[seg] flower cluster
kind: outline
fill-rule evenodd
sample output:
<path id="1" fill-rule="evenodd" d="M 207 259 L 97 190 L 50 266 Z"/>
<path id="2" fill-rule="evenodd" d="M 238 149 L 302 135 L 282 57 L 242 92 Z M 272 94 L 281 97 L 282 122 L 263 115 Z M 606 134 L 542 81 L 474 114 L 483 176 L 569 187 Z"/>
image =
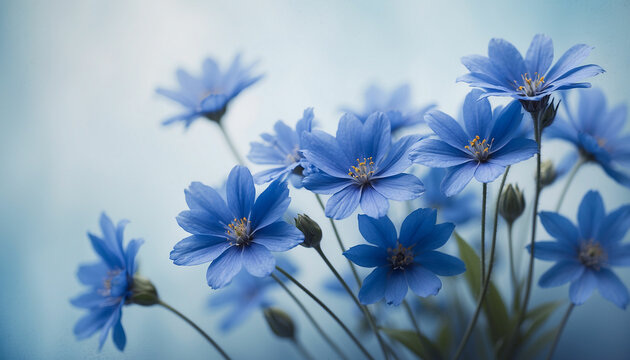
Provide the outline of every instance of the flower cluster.
<path id="1" fill-rule="evenodd" d="M 312 357 L 297 335 L 298 323 L 270 297 L 271 290 L 284 290 L 339 358 L 348 358 L 346 352 L 359 350 L 364 358 L 375 359 L 344 321 L 298 278 L 298 271 L 288 259 L 300 243 L 304 256 L 319 257 L 335 279 L 334 291 L 346 293 L 356 306 L 354 314 L 376 339 L 386 359 L 399 343 L 421 358 L 457 358 L 467 355 L 470 334 L 478 334 L 498 358 L 511 358 L 519 354 L 537 355 L 535 345 L 550 338 L 539 332 L 557 306 L 555 301 L 529 309 L 535 258 L 557 262 L 537 282 L 543 288 L 569 283 L 569 306 L 549 351 L 551 357 L 573 306 L 583 304 L 596 289 L 608 300 L 624 310 L 630 301 L 628 290 L 611 267 L 630 266 L 630 245 L 621 243 L 630 228 L 630 204 L 606 214 L 601 194 L 589 190 L 578 207 L 577 226 L 559 212 L 572 180 L 583 163 L 596 163 L 619 184 L 630 187 L 630 177 L 619 168 L 630 165 L 630 137 L 621 133 L 628 119 L 625 104 L 608 110 L 603 91 L 590 89 L 586 79 L 605 72 L 599 65 L 582 65 L 592 48 L 584 44 L 571 47 L 552 67 L 554 49 L 549 37 L 536 34 L 524 59 L 514 46 L 503 39 L 491 39 L 487 57 L 472 55 L 461 59 L 470 72 L 457 79 L 474 87 L 464 98 L 460 121 L 433 107 L 413 108 L 408 84 L 389 93 L 375 86 L 367 89 L 364 110 L 344 113 L 336 124 L 335 136 L 314 128 L 314 108 L 306 108 L 294 128 L 278 120 L 270 133 L 262 133 L 260 142 L 252 142 L 247 158 L 254 164 L 270 166 L 253 176 L 244 163 L 232 167 L 223 192 L 195 181 L 184 192 L 187 207 L 175 220 L 188 235 L 175 243 L 169 257 L 176 266 L 208 265 L 205 282 L 213 291 L 209 306 L 231 308 L 218 325 L 225 332 L 243 323 L 255 311 L 261 311 L 274 335 L 291 341 L 305 358 Z M 135 258 L 142 241 L 133 240 L 123 249 L 124 221 L 115 226 L 107 216 L 101 215 L 102 237 L 88 235 L 101 262 L 79 267 L 78 279 L 91 290 L 71 300 L 72 304 L 89 312 L 77 322 L 74 332 L 80 340 L 101 330 L 99 349 L 111 330 L 114 344 L 122 351 L 127 340 L 120 322 L 124 304 L 161 305 L 191 324 L 226 360 L 230 357 L 208 333 L 160 299 L 153 284 L 136 273 Z M 224 73 L 211 58 L 205 61 L 200 79 L 178 70 L 179 91 L 156 90 L 183 105 L 187 110 L 164 123 L 184 122 L 187 128 L 199 116 L 220 123 L 235 96 L 262 78 L 250 74 L 252 66 L 241 67 L 239 55 Z M 439 338 L 416 323 L 433 302 L 425 297 L 437 296 L 443 287 L 464 281 L 477 303 L 470 317 L 458 301 L 435 300 L 440 311 L 430 317 L 439 323 Z M 576 148 L 558 167 L 542 161 L 543 141 L 562 138 Z M 536 156 L 536 186 L 510 183 L 505 187 L 510 168 Z M 530 245 L 514 251 L 513 226 L 532 205 Z M 568 173 L 555 212 L 539 211 L 540 193 Z M 513 294 L 506 297 L 492 279 L 494 263 L 509 260 Z M 352 217 L 354 227 L 365 241 L 347 249 L 335 221 Z M 289 210 L 291 192 L 313 192 L 321 209 Z M 357 348 L 339 347 L 320 321 L 335 321 Z M 391 307 L 404 304 L 415 332 L 389 318 Z M 340 248 L 336 258 L 346 260 L 343 278 L 326 254 L 333 235 Z M 480 217 L 480 255 L 469 242 L 477 237 L 459 226 Z M 295 286 L 327 314 L 326 318 L 315 317 L 293 292 Z M 498 252 L 499 215 L 507 222 L 508 257 Z M 576 111 L 570 111 L 571 99 L 557 91 L 580 88 Z M 538 218 L 553 241 L 538 241 L 536 232 Z M 496 198 L 491 227 L 486 216 L 490 191 Z M 492 108 L 490 96 L 509 96 L 512 102 Z M 412 134 L 413 126 L 425 122 L 432 131 L 429 135 Z M 521 278 L 517 266 L 529 250 L 528 272 Z M 457 242 L 458 257 L 448 254 L 451 237 Z M 326 216 L 333 231 L 316 223 L 317 216 Z M 422 298 L 420 306 L 409 306 L 407 297 Z M 377 317 L 367 305 L 383 303 Z M 417 165 L 428 167 L 423 182 L 414 174 L 422 174 Z M 473 178 L 482 184 L 461 193 Z M 355 266 L 373 269 L 364 279 Z M 463 274 L 444 285 L 439 277 Z M 482 311 L 487 322 L 482 328 L 477 324 Z M 310 260 L 308 274 L 319 273 Z M 487 185 L 502 176 L 499 187 Z M 274 252 L 290 253 L 276 260 Z M 525 192 L 534 194 L 533 200 L 525 200 Z M 399 136 L 399 129 L 412 135 Z M 481 201 L 475 190 L 482 188 Z M 401 207 L 390 201 L 405 202 Z M 504 298 L 513 299 L 509 307 Z"/>

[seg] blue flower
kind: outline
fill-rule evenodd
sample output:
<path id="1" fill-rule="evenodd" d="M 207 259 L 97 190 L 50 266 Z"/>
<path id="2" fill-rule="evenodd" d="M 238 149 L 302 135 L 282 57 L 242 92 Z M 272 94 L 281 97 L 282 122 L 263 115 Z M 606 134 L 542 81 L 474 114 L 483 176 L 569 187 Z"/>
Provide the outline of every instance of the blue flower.
<path id="1" fill-rule="evenodd" d="M 415 109 L 410 105 L 411 93 L 409 84 L 403 84 L 389 93 L 383 89 L 375 85 L 370 86 L 365 93 L 365 104 L 362 111 L 356 111 L 348 110 L 364 123 L 370 115 L 375 112 L 383 112 L 387 114 L 391 125 L 391 131 L 394 132 L 405 127 L 410 127 L 422 123 L 424 114 L 429 110 L 435 106 L 435 104 L 431 104 L 419 109 Z"/>
<path id="2" fill-rule="evenodd" d="M 608 214 L 606 213 L 600 193 L 590 190 L 583 198 L 578 210 L 577 219 L 578 223 L 577 227 L 568 219 L 558 213 L 542 212 L 538 215 L 545 229 L 556 241 L 539 241 L 535 243 L 534 257 L 542 260 L 553 261 L 557 263 L 544 273 L 539 280 L 539 285 L 544 288 L 559 286 L 571 281 L 569 292 L 570 300 L 577 305 L 583 304 L 590 296 L 594 289 L 598 288 L 601 295 L 619 307 L 625 309 L 630 299 L 627 288 L 611 270 L 611 266 L 630 266 L 630 245 L 620 243 L 630 227 L 630 205 L 623 206 Z"/>
<path id="3" fill-rule="evenodd" d="M 295 227 L 281 220 L 290 203 L 289 192 L 286 182 L 274 181 L 255 200 L 255 189 L 252 175 L 246 167 L 235 166 L 230 173 L 227 183 L 227 202 L 212 188 L 194 181 L 185 192 L 186 201 L 190 209 L 181 212 L 177 218 L 178 224 L 191 235 L 176 244 L 170 254 L 170 259 L 177 265 L 189 266 L 211 262 L 206 275 L 208 285 L 215 289 L 226 286 L 243 267 L 252 275 L 259 277 L 268 276 L 274 269 L 276 262 L 271 252 L 287 251 L 303 242 L 303 234 Z"/>
<path id="4" fill-rule="evenodd" d="M 225 72 L 221 72 L 216 62 L 210 58 L 206 59 L 202 66 L 202 75 L 198 78 L 191 75 L 183 69 L 178 69 L 176 74 L 180 86 L 180 90 L 170 90 L 159 88 L 155 91 L 179 103 L 185 107 L 185 111 L 164 121 L 163 125 L 167 125 L 178 122 L 184 122 L 186 127 L 199 117 L 205 117 L 213 121 L 220 122 L 230 102 L 245 89 L 249 87 L 261 79 L 263 75 L 252 76 L 250 72 L 255 64 L 241 66 L 240 55 L 236 55 L 231 65 Z"/>
<path id="5" fill-rule="evenodd" d="M 316 193 L 333 194 L 326 204 L 326 216 L 336 219 L 342 219 L 351 215 L 359 204 L 366 214 L 373 217 L 381 217 L 387 214 L 389 207 L 388 199 L 397 200 L 411 200 L 422 194 L 424 187 L 420 180 L 413 175 L 402 173 L 412 164 L 407 156 L 420 139 L 420 136 L 406 136 L 392 144 L 389 120 L 384 113 L 374 113 L 363 123 L 352 114 L 345 114 L 339 122 L 336 137 L 315 129 L 310 133 L 303 133 L 303 148 L 302 152 L 306 159 L 316 170 L 305 172 L 304 187 Z"/>
<path id="6" fill-rule="evenodd" d="M 86 309 L 90 311 L 75 324 L 74 333 L 79 340 L 90 337 L 100 329 L 99 346 L 100 351 L 112 327 L 112 338 L 117 348 L 122 351 L 126 343 L 126 337 L 121 322 L 122 308 L 128 301 L 133 284 L 133 277 L 137 268 L 135 258 L 143 240 L 137 239 L 130 240 L 126 249 L 123 249 L 123 232 L 128 221 L 122 220 L 115 226 L 107 215 L 103 213 L 100 218 L 100 225 L 103 236 L 101 237 L 88 233 L 88 236 L 95 251 L 101 258 L 99 262 L 87 265 L 80 265 L 78 272 L 78 278 L 81 283 L 90 287 L 89 291 L 72 299 L 71 303 L 75 306 Z"/>
<path id="7" fill-rule="evenodd" d="M 235 276 L 230 286 L 215 293 L 210 298 L 209 305 L 212 307 L 230 307 L 231 309 L 226 316 L 224 316 L 220 323 L 220 329 L 225 332 L 229 331 L 241 324 L 255 311 L 259 309 L 271 306 L 274 303 L 270 296 L 270 292 L 278 285 L 276 281 L 269 277 L 262 278 L 253 276 L 245 271 L 241 271 L 238 275 Z M 297 268 L 286 258 L 280 256 L 277 260 L 279 265 L 286 271 L 292 274 L 296 274 Z"/>
<path id="8" fill-rule="evenodd" d="M 606 173 L 616 181 L 625 186 L 630 187 L 630 176 L 618 170 L 619 165 L 630 166 L 630 134 L 621 135 L 625 125 L 627 116 L 627 108 L 624 103 L 611 109 L 607 109 L 606 98 L 602 91 L 597 89 L 579 91 L 579 99 L 578 110 L 574 113 L 567 107 L 568 120 L 558 117 L 546 131 L 549 138 L 558 138 L 572 143 L 577 149 L 583 160 L 599 164 Z M 570 158 L 574 162 L 578 159 L 573 153 Z"/>
<path id="9" fill-rule="evenodd" d="M 275 135 L 264 133 L 260 136 L 265 143 L 252 142 L 250 151 L 247 157 L 254 163 L 276 165 L 276 167 L 261 172 L 254 175 L 254 179 L 257 184 L 261 184 L 278 179 L 284 179 L 288 177 L 295 188 L 302 188 L 303 171 L 305 166 L 303 157 L 300 152 L 302 142 L 301 139 L 303 132 L 311 132 L 314 115 L 312 107 L 304 110 L 303 117 L 297 122 L 295 131 L 283 122 L 278 120 L 274 126 Z"/>
<path id="10" fill-rule="evenodd" d="M 476 194 L 469 192 L 451 197 L 446 197 L 440 189 L 440 185 L 446 173 L 445 169 L 439 168 L 431 168 L 425 177 L 422 178 L 426 191 L 420 200 L 424 206 L 438 210 L 438 214 L 442 220 L 454 223 L 457 225 L 462 225 L 478 216 L 479 209 Z"/>
<path id="11" fill-rule="evenodd" d="M 436 224 L 437 213 L 435 209 L 417 209 L 406 217 L 401 227 L 400 235 L 398 238 L 394 225 L 388 217 L 377 219 L 362 215 L 358 216 L 359 230 L 364 238 L 373 245 L 356 245 L 342 254 L 361 267 L 377 267 L 365 279 L 359 293 L 359 300 L 364 304 L 373 304 L 384 298 L 388 304 L 399 305 L 403 300 L 409 288 L 417 295 L 423 297 L 437 294 L 443 285 L 436 275 L 445 276 L 457 275 L 465 271 L 465 264 L 457 258 L 434 250 L 446 244 L 455 226 L 451 223 Z"/>
<path id="12" fill-rule="evenodd" d="M 553 67 L 551 67 L 554 55 L 552 39 L 539 33 L 533 39 L 524 59 L 516 48 L 506 40 L 500 39 L 491 39 L 488 46 L 488 57 L 477 55 L 466 56 L 462 58 L 462 63 L 471 72 L 458 78 L 457 81 L 466 82 L 471 86 L 480 88 L 487 92 L 482 96 L 507 96 L 526 101 L 538 101 L 549 95 L 555 91 L 576 88 L 590 87 L 590 84 L 581 81 L 604 72 L 603 68 L 592 64 L 579 66 L 590 53 L 593 48 L 583 44 L 574 45 L 561 56 Z"/>
<path id="13" fill-rule="evenodd" d="M 479 181 L 485 183 L 491 182 L 504 172 L 505 167 L 532 157 L 537 151 L 537 143 L 530 139 L 514 137 L 520 125 L 522 117 L 520 104 L 516 101 L 511 102 L 494 119 L 489 101 L 485 98 L 479 98 L 483 93 L 479 90 L 473 90 L 466 97 L 463 110 L 465 131 L 458 122 L 448 115 L 439 111 L 430 111 L 425 117 L 429 126 L 440 139 L 425 139 L 411 154 L 411 159 L 415 162 L 431 167 L 448 168 L 440 188 L 446 196 L 452 196 L 461 192 L 474 176 Z"/>

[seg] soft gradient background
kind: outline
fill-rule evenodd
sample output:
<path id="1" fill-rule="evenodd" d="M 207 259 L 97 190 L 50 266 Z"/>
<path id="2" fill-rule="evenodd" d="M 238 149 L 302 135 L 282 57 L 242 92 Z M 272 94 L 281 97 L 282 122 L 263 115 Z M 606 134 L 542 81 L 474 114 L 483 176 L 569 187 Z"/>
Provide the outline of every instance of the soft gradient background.
<path id="1" fill-rule="evenodd" d="M 259 313 L 233 333 L 219 334 L 215 321 L 223 314 L 208 309 L 206 303 L 212 292 L 205 284 L 205 266 L 175 267 L 167 257 L 172 246 L 185 235 L 173 219 L 185 206 L 183 190 L 193 179 L 219 186 L 234 163 L 215 125 L 201 120 L 185 132 L 180 126 L 162 127 L 159 122 L 180 109 L 153 93 L 156 86 L 175 86 L 174 72 L 178 65 L 198 73 L 203 57 L 215 56 L 223 65 L 241 50 L 246 60 L 260 60 L 259 68 L 267 77 L 235 101 L 224 121 L 242 154 L 249 150 L 248 144 L 280 118 L 293 124 L 306 106 L 313 106 L 322 127 L 334 132 L 340 105 L 361 105 L 363 90 L 374 81 L 390 88 L 402 82 L 411 83 L 416 106 L 435 100 L 443 111 L 456 114 L 468 88 L 454 79 L 466 71 L 458 59 L 467 54 L 485 54 L 489 38 L 504 37 L 525 51 L 533 35 L 542 31 L 553 38 L 557 57 L 574 43 L 583 42 L 597 47 L 588 60 L 608 70 L 592 82 L 605 90 L 611 103 L 628 102 L 630 43 L 627 21 L 630 17 L 629 1 L 506 1 L 391 2 L 199 1 L 0 1 L 0 112 L 1 116 L 0 257 L 0 358 L 82 359 L 87 358 L 206 358 L 212 351 L 200 336 L 162 308 L 125 307 L 123 322 L 128 335 L 128 347 L 121 355 L 109 341 L 98 355 L 96 338 L 76 342 L 71 329 L 83 312 L 70 306 L 68 299 L 82 290 L 74 276 L 78 263 L 95 260 L 85 231 L 98 231 L 97 218 L 103 210 L 115 219 L 131 219 L 126 238 L 143 237 L 147 242 L 140 251 L 141 272 L 153 279 L 162 297 L 211 331 L 235 359 L 297 357 L 291 345 L 273 338 Z M 629 350 L 630 315 L 596 295 L 575 310 L 558 349 L 559 358 L 625 359 Z M 585 190 L 599 188 L 609 210 L 630 201 L 630 192 L 607 178 L 598 167 L 585 167 L 579 174 L 563 209 L 571 219 Z M 290 256 L 300 262 L 302 280 L 318 288 L 328 273 L 312 252 L 298 247 Z M 300 321 L 301 339 L 322 358 L 334 357 L 282 293 L 276 294 L 281 304 Z M 529 195 L 533 194 L 533 160 L 515 167 L 509 181 L 518 181 Z M 310 194 L 293 191 L 293 208 L 306 211 L 325 224 Z M 546 299 L 567 299 L 568 286 L 550 290 L 534 289 L 534 303 Z M 353 321 L 352 304 L 319 291 L 346 320 Z M 568 148 L 565 144 L 549 143 L 544 150 L 546 158 L 559 159 Z M 358 241 L 354 216 L 341 224 L 348 243 Z M 346 348 L 355 349 L 333 323 L 313 309 Z M 558 186 L 543 193 L 542 209 L 552 209 L 559 191 Z M 345 265 L 330 237 L 323 247 L 341 268 Z M 536 262 L 537 277 L 549 263 Z M 619 272 L 630 285 L 630 271 Z M 401 309 L 390 308 L 392 316 L 400 316 Z M 410 325 L 401 317 L 400 327 Z M 508 272 L 498 270 L 500 280 Z"/>

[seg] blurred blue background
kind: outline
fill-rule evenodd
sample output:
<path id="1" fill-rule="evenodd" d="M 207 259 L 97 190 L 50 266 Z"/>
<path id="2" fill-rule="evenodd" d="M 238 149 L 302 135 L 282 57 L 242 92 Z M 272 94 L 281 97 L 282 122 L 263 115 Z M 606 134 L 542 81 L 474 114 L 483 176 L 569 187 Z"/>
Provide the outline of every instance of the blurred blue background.
<path id="1" fill-rule="evenodd" d="M 82 359 L 87 358 L 208 358 L 209 346 L 179 319 L 159 308 L 125 307 L 123 321 L 129 342 L 124 353 L 119 353 L 109 340 L 99 355 L 96 338 L 77 342 L 71 328 L 82 313 L 67 301 L 82 290 L 74 274 L 79 263 L 95 260 L 85 231 L 99 232 L 97 219 L 103 209 L 114 219 L 131 219 L 126 238 L 141 237 L 147 241 L 138 255 L 142 273 L 154 281 L 163 299 L 190 316 L 217 338 L 234 358 L 281 358 L 298 356 L 290 344 L 273 338 L 259 313 L 230 334 L 220 334 L 217 323 L 222 314 L 206 307 L 212 292 L 205 284 L 205 266 L 177 267 L 167 257 L 173 245 L 186 234 L 173 219 L 185 206 L 183 190 L 193 180 L 220 186 L 234 162 L 215 124 L 199 120 L 187 132 L 178 126 L 163 128 L 159 122 L 180 109 L 153 93 L 156 86 L 174 87 L 174 70 L 181 66 L 196 74 L 204 57 L 215 56 L 223 66 L 240 50 L 247 61 L 260 59 L 258 68 L 267 76 L 235 101 L 224 120 L 241 153 L 249 151 L 249 144 L 281 118 L 293 125 L 305 107 L 313 106 L 321 127 L 333 132 L 342 105 L 361 106 L 365 87 L 375 82 L 389 88 L 409 81 L 416 106 L 435 101 L 447 113 L 456 114 L 469 87 L 455 83 L 456 77 L 466 72 L 458 59 L 467 54 L 484 54 L 491 37 L 505 37 L 524 52 L 534 34 L 542 32 L 553 37 L 556 58 L 573 44 L 583 42 L 596 47 L 587 62 L 599 64 L 608 71 L 591 82 L 605 91 L 611 104 L 628 101 L 630 42 L 628 27 L 630 1 L 530 1 L 526 2 L 476 1 L 423 2 L 411 1 L 298 2 L 290 1 L 26 1 L 0 1 L 0 111 L 1 115 L 0 258 L 0 358 Z M 557 352 L 559 358 L 625 359 L 629 350 L 630 315 L 595 294 L 586 304 L 575 309 Z M 572 220 L 581 197 L 591 187 L 601 190 L 608 210 L 630 201 L 630 192 L 611 180 L 598 168 L 590 165 L 581 170 L 562 209 Z M 353 321 L 352 303 L 320 291 L 328 272 L 310 250 L 297 247 L 290 256 L 299 263 L 303 282 L 316 288 L 346 320 Z M 289 300 L 278 292 L 276 298 L 300 322 L 300 338 L 322 358 L 335 358 Z M 306 210 L 330 232 L 310 194 L 292 191 L 292 208 Z M 533 160 L 515 167 L 509 178 L 533 195 Z M 547 299 L 567 299 L 568 286 L 547 290 L 534 287 L 534 303 Z M 354 216 L 340 223 L 348 243 L 359 242 Z M 570 148 L 565 144 L 549 142 L 544 149 L 545 157 L 557 160 Z M 346 348 L 353 347 L 340 331 L 316 309 L 312 309 Z M 560 184 L 543 194 L 542 209 L 551 209 L 556 201 Z M 346 266 L 330 237 L 323 247 L 341 268 Z M 497 271 L 500 288 L 508 292 L 507 271 Z M 537 278 L 550 263 L 536 262 Z M 630 285 L 630 271 L 622 268 L 618 273 Z M 403 309 L 389 308 L 398 317 Z M 493 195 L 498 183 L 489 188 Z"/>

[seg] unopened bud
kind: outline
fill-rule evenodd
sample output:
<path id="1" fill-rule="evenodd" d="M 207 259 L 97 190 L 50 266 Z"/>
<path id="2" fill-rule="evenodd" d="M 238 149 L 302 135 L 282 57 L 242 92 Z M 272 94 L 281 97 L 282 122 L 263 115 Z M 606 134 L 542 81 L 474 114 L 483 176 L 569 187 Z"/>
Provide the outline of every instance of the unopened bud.
<path id="1" fill-rule="evenodd" d="M 532 114 L 537 113 L 546 109 L 550 95 L 545 96 L 539 100 L 520 100 L 520 102 L 524 109 L 528 112 Z"/>
<path id="2" fill-rule="evenodd" d="M 295 218 L 295 225 L 304 235 L 304 241 L 301 245 L 308 248 L 315 247 L 319 247 L 322 237 L 322 231 L 318 224 L 307 215 L 305 214 L 299 214 L 297 218 Z"/>
<path id="3" fill-rule="evenodd" d="M 264 309 L 264 316 L 272 332 L 277 336 L 283 338 L 288 338 L 293 339 L 295 336 L 295 326 L 293 321 L 289 315 L 285 312 L 277 308 L 270 307 Z"/>
<path id="4" fill-rule="evenodd" d="M 554 164 L 551 160 L 547 160 L 541 163 L 541 169 L 540 180 L 542 188 L 552 184 L 556 180 L 557 174 Z"/>
<path id="5" fill-rule="evenodd" d="M 560 105 L 560 101 L 559 100 L 557 104 L 555 104 L 555 99 L 547 106 L 542 114 L 541 123 L 541 130 L 551 125 L 555 119 L 559 105 Z"/>
<path id="6" fill-rule="evenodd" d="M 133 277 L 133 284 L 131 290 L 131 295 L 128 302 L 144 306 L 151 306 L 159 303 L 159 298 L 155 287 L 150 280 L 141 276 L 137 275 Z"/>
<path id="7" fill-rule="evenodd" d="M 508 223 L 508 224 L 512 224 L 517 218 L 521 216 L 524 211 L 525 207 L 525 200 L 523 192 L 521 192 L 517 185 L 508 184 L 501 197 L 499 206 L 499 210 L 500 214 Z"/>

